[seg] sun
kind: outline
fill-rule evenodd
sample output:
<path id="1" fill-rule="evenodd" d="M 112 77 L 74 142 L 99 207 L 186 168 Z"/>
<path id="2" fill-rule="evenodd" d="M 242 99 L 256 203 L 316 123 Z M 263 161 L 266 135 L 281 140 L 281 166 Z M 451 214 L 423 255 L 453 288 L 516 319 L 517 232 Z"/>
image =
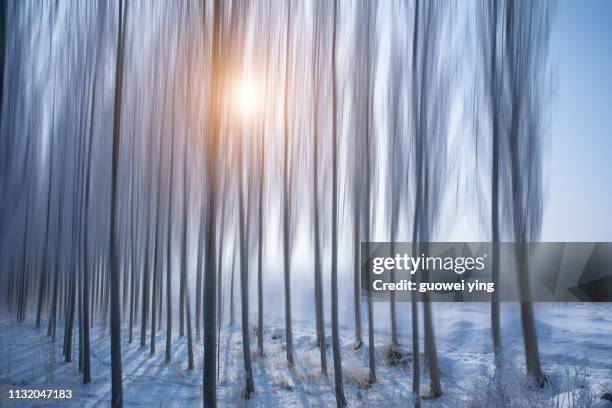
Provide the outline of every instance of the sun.
<path id="1" fill-rule="evenodd" d="M 249 78 L 242 78 L 237 81 L 234 87 L 233 94 L 234 103 L 233 104 L 240 115 L 246 118 L 250 118 L 258 111 L 260 103 L 260 96 L 256 84 Z"/>

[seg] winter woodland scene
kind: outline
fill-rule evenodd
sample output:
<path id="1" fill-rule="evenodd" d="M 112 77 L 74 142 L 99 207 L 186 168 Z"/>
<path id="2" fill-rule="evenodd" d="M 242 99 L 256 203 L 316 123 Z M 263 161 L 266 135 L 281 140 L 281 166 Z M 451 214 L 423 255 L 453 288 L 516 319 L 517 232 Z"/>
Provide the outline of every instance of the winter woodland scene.
<path id="1" fill-rule="evenodd" d="M 361 292 L 361 242 L 612 242 L 612 2 L 605 0 L 469 0 L 145 0 L 0 0 L 0 406 L 141 407 L 467 407 L 612 407 L 612 302 L 504 302 L 493 294 L 487 302 L 433 302 L 425 295 L 406 300 L 375 301 Z M 31 398 L 26 390 L 69 390 L 71 395 Z M 520 289 L 529 288 L 530 273 L 518 266 L 515 281 Z"/>

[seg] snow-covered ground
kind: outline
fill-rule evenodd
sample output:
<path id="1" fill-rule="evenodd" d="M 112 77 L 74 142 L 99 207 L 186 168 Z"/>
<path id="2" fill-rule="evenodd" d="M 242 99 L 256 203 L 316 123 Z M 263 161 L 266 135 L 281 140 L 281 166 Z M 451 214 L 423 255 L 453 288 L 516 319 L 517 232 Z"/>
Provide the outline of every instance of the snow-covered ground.
<path id="1" fill-rule="evenodd" d="M 524 382 L 524 359 L 518 306 L 505 304 L 502 309 L 503 339 L 508 366 L 504 388 L 512 400 L 527 406 L 572 406 L 571 399 L 579 397 L 599 407 L 612 406 L 598 397 L 606 390 L 612 391 L 612 304 L 536 304 L 537 326 L 542 365 L 552 384 L 543 391 L 530 392 Z M 43 329 L 37 332 L 32 323 L 17 324 L 5 319 L 0 322 L 0 406 L 108 406 L 110 402 L 110 345 L 107 329 L 97 324 L 92 330 L 92 384 L 82 386 L 78 368 L 78 333 L 75 331 L 74 363 L 65 363 L 62 356 L 62 324 L 58 324 L 57 341 L 53 345 Z M 294 322 L 295 367 L 287 368 L 282 325 L 273 324 L 265 330 L 265 357 L 256 356 L 256 337 L 253 329 L 251 339 L 256 393 L 249 401 L 241 400 L 244 381 L 240 324 L 224 328 L 221 334 L 218 389 L 220 406 L 287 407 L 334 406 L 332 348 L 328 349 L 329 377 L 320 376 L 319 351 L 315 346 L 314 325 L 310 322 Z M 434 304 L 435 324 L 444 395 L 436 400 L 426 400 L 423 405 L 434 407 L 492 406 L 488 396 L 491 388 L 492 355 L 487 304 Z M 133 343 L 129 345 L 124 331 L 123 353 L 124 397 L 126 406 L 200 406 L 202 396 L 202 345 L 200 340 L 195 346 L 196 370 L 187 370 L 187 339 L 174 334 L 172 364 L 164 363 L 165 330 L 157 336 L 157 355 L 151 356 L 148 348 L 139 348 L 139 330 L 135 330 Z M 345 390 L 350 406 L 406 406 L 411 400 L 411 355 L 398 365 L 392 365 L 385 358 L 389 336 L 387 331 L 376 332 L 376 347 L 378 358 L 378 382 L 368 387 L 363 384 L 367 371 L 367 343 L 358 351 L 353 350 L 354 339 L 352 327 L 341 328 Z M 67 403 L 7 400 L 8 390 L 18 388 L 70 388 L 75 397 Z M 409 332 L 401 330 L 400 340 L 406 350 L 410 350 Z M 403 327 L 409 327 L 409 315 L 399 315 Z M 423 394 L 427 394 L 428 384 L 426 378 L 422 380 Z M 331 331 L 327 328 L 328 342 Z"/>

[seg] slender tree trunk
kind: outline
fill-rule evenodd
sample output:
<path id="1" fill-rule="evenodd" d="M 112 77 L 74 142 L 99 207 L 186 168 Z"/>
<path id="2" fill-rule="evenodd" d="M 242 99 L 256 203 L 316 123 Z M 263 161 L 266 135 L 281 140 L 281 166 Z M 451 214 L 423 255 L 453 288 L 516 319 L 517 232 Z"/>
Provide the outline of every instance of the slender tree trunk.
<path id="1" fill-rule="evenodd" d="M 369 242 L 371 238 L 371 180 L 372 174 L 371 167 L 371 154 L 372 156 L 371 135 L 372 127 L 370 123 L 371 119 L 372 106 L 371 85 L 371 11 L 369 2 L 366 2 L 367 12 L 367 62 L 366 67 L 367 71 L 366 88 L 366 100 L 365 139 L 366 177 L 365 182 L 366 186 L 364 215 L 365 221 L 365 236 L 367 243 L 368 249 L 367 253 L 369 253 Z M 372 298 L 368 295 L 367 299 L 368 315 L 368 339 L 369 361 L 369 380 L 371 383 L 376 382 L 376 362 L 374 338 L 374 322 Z M 366 274 L 366 284 L 370 287 L 369 278 L 370 274 Z"/>
<path id="2" fill-rule="evenodd" d="M 189 296 L 189 292 L 185 285 L 188 280 L 187 265 L 187 244 L 188 216 L 189 186 L 187 173 L 188 149 L 187 141 L 188 143 L 187 134 L 185 136 L 183 163 L 183 188 L 184 192 L 183 203 L 182 247 L 181 262 L 181 280 L 183 282 L 183 299 L 186 317 L 188 344 L 188 369 L 194 369 L 194 358 L 192 337 L 191 318 Z"/>
<path id="3" fill-rule="evenodd" d="M 258 217 L 258 265 L 257 280 L 258 302 L 258 329 L 257 333 L 258 341 L 258 351 L 260 356 L 264 356 L 263 330 L 264 322 L 263 289 L 263 244 L 264 234 L 263 202 L 265 175 L 265 167 L 264 165 L 266 156 L 265 153 L 266 113 L 264 108 L 263 113 L 262 126 L 260 134 L 260 151 L 259 174 Z M 266 73 L 265 80 L 269 82 L 269 57 L 268 53 L 270 46 L 270 42 L 271 30 L 268 30 L 268 38 L 266 52 Z M 264 106 L 268 105 L 268 87 L 266 81 L 266 87 L 264 101 Z"/>
<path id="4" fill-rule="evenodd" d="M 41 263 L 41 280 L 39 288 L 36 318 L 36 329 L 40 328 L 43 305 L 47 289 L 48 263 L 48 245 L 50 230 L 51 208 L 51 196 L 53 184 L 53 177 L 54 148 L 55 142 L 52 132 L 49 137 L 50 148 L 49 157 L 49 182 L 47 198 L 46 223 L 44 235 L 44 240 L 42 252 L 43 256 Z M 55 117 L 55 84 L 54 86 L 54 96 L 51 131 L 54 129 Z M 2 49 L 2 59 L 3 57 L 4 49 Z M 1 8 L 6 6 L 4 2 Z M 0 111 L 1 109 L 1 98 L 0 100 Z M 3 43 L 1 47 L 5 47 Z M 5 69 L 2 66 L 1 70 Z M 0 99 L 2 96 L 0 92 Z M 1 77 L 0 82 L 3 80 Z M 2 21 L 4 18 L 2 15 Z"/>
<path id="5" fill-rule="evenodd" d="M 57 229 L 56 250 L 54 270 L 53 289 L 52 297 L 51 314 L 49 321 L 47 336 L 52 336 L 52 341 L 54 344 L 56 337 L 56 326 L 58 303 L 58 295 L 60 275 L 60 255 L 61 241 L 63 226 L 62 216 L 63 214 L 63 202 L 64 194 L 60 194 L 58 210 L 58 222 Z M 65 174 L 63 170 L 61 174 Z M 62 166 L 64 171 L 66 169 Z"/>
<path id="6" fill-rule="evenodd" d="M 217 335 L 220 339 L 223 316 L 223 271 L 225 232 L 226 205 L 224 205 L 221 210 L 221 215 L 219 227 L 219 239 L 217 265 L 217 297 L 216 301 L 217 311 Z M 232 270 L 230 286 L 232 303 L 230 305 L 230 326 L 233 326 L 233 273 L 235 265 L 235 257 L 233 257 Z M 223 203 L 227 202 L 228 189 L 226 183 L 223 187 L 222 199 Z M 217 346 L 217 362 L 220 358 L 220 348 Z M 217 365 L 217 381 L 219 377 L 219 367 Z M 226 161 L 227 163 L 227 148 L 226 150 Z M 228 174 L 229 170 L 226 170 L 226 174 Z"/>
<path id="7" fill-rule="evenodd" d="M 332 184 L 332 247 L 331 251 L 332 255 L 331 266 L 331 309 L 332 341 L 334 369 L 336 402 L 337 406 L 342 408 L 347 406 L 343 386 L 338 315 L 338 233 L 337 229 L 338 217 L 338 174 L 337 163 L 338 159 L 337 114 L 336 63 L 337 9 L 337 0 L 334 0 L 333 22 L 332 57 Z"/>
<path id="8" fill-rule="evenodd" d="M 165 362 L 170 364 L 172 357 L 171 352 L 172 330 L 172 255 L 171 247 L 172 241 L 172 218 L 173 192 L 174 154 L 175 136 L 173 130 L 170 157 L 170 170 L 168 192 L 167 232 L 166 273 L 166 339 Z M 176 77 L 173 82 L 172 113 L 173 117 L 172 122 L 172 129 L 174 129 L 174 114 L 175 98 L 174 96 L 176 84 Z"/>
<path id="9" fill-rule="evenodd" d="M 77 304 L 78 320 L 79 328 L 78 332 L 79 338 L 78 343 L 79 341 L 79 373 L 83 373 L 83 365 L 84 361 L 83 348 L 83 317 L 82 313 L 83 309 L 82 304 L 83 300 L 82 291 L 82 273 L 77 272 L 79 277 L 78 278 L 77 292 L 78 300 Z M 81 271 L 84 269 L 80 269 Z"/>
<path id="10" fill-rule="evenodd" d="M 500 239 L 499 226 L 499 137 L 493 134 L 492 180 L 492 249 L 492 281 L 497 289 L 499 287 L 500 279 L 500 262 L 499 243 Z M 500 321 L 500 313 L 499 294 L 497 290 L 492 292 L 491 307 L 491 326 L 496 368 L 501 368 L 502 364 L 502 347 Z"/>
<path id="11" fill-rule="evenodd" d="M 317 345 L 320 351 L 320 357 L 321 371 L 323 375 L 327 376 L 327 361 L 326 357 L 327 346 L 325 336 L 325 330 L 323 300 L 322 267 L 321 254 L 320 229 L 319 200 L 319 174 L 318 163 L 319 157 L 318 153 L 319 133 L 319 109 L 320 87 L 320 50 L 322 46 L 319 32 L 322 30 L 321 16 L 322 11 L 318 2 L 315 6 L 315 21 L 313 49 L 313 65 L 312 70 L 313 94 L 312 102 L 313 116 L 313 160 L 312 164 L 313 174 L 313 205 L 314 269 L 315 306 L 316 318 L 316 335 Z"/>
<path id="12" fill-rule="evenodd" d="M 361 283 L 360 258 L 361 227 L 360 204 L 361 198 L 359 192 L 358 181 L 355 179 L 355 195 L 353 213 L 353 268 L 354 273 L 353 292 L 354 311 L 355 333 L 355 342 L 354 349 L 357 350 L 361 348 L 363 344 L 362 338 L 361 319 Z"/>
<path id="13" fill-rule="evenodd" d="M 154 233 L 153 254 L 154 258 L 153 267 L 154 268 L 153 275 L 151 302 L 151 337 L 150 354 L 153 355 L 156 351 L 156 342 L 157 324 L 161 319 L 158 318 L 158 305 L 160 313 L 162 308 L 160 291 L 161 283 L 161 268 L 162 268 L 160 256 L 161 246 L 160 238 L 161 232 L 160 225 L 161 221 L 160 217 L 162 213 L 161 208 L 161 200 L 162 178 L 161 170 L 162 166 L 162 148 L 163 142 L 162 131 L 165 126 L 165 114 L 162 113 L 162 121 L 159 133 L 158 152 L 157 180 L 158 184 L 157 188 L 156 207 L 156 211 L 154 223 Z M 166 101 L 166 96 L 167 70 L 163 84 L 164 88 L 164 94 L 163 101 Z M 164 102 L 162 112 L 164 112 L 166 107 Z"/>
<path id="14" fill-rule="evenodd" d="M 490 44 L 490 79 L 489 89 L 491 100 L 492 142 L 492 162 L 491 181 L 492 185 L 491 210 L 492 245 L 492 281 L 497 289 L 500 282 L 500 257 L 499 252 L 500 232 L 499 209 L 499 176 L 500 144 L 501 131 L 500 124 L 499 99 L 500 95 L 498 65 L 497 57 L 498 43 L 497 39 L 498 23 L 500 11 L 497 1 L 486 5 L 492 8 L 492 13 L 487 13 L 490 19 L 488 23 L 490 28 L 488 40 Z M 499 291 L 493 291 L 491 302 L 491 323 L 492 337 L 496 368 L 502 368 L 502 347 L 500 321 Z"/>
<path id="15" fill-rule="evenodd" d="M 130 294 L 129 325 L 128 343 L 132 343 L 133 339 L 133 331 L 135 310 L 136 280 L 135 273 L 136 275 L 136 232 L 135 219 L 137 216 L 135 208 L 136 198 L 134 197 L 136 193 L 135 178 L 135 174 L 139 166 L 135 159 L 135 151 L 136 147 L 135 140 L 135 133 L 132 132 L 133 143 L 132 144 L 132 156 L 131 160 L 132 164 L 131 174 L 130 205 Z"/>
<path id="16" fill-rule="evenodd" d="M 230 306 L 230 327 L 233 327 L 234 323 L 234 297 L 235 275 L 235 271 L 236 265 L 235 258 L 233 258 L 229 284 L 230 286 L 230 296 L 229 300 Z"/>
<path id="17" fill-rule="evenodd" d="M 534 123 L 530 123 L 533 119 L 525 114 L 526 107 L 531 101 L 527 99 L 529 93 L 539 104 L 538 95 L 540 91 L 535 82 L 542 78 L 535 75 L 526 67 L 530 64 L 538 66 L 546 63 L 545 59 L 549 27 L 545 20 L 549 11 L 545 2 L 539 3 L 530 9 L 528 16 L 516 15 L 517 3 L 507 1 L 505 13 L 506 23 L 505 42 L 509 63 L 508 71 L 509 75 L 511 105 L 509 131 L 511 187 L 514 236 L 517 246 L 515 255 L 519 290 L 521 298 L 521 317 L 527 372 L 541 387 L 548 381 L 541 368 L 533 308 L 530 299 L 531 295 L 529 277 L 529 240 L 536 240 L 539 225 L 532 225 L 532 231 L 528 232 L 527 223 L 540 223 L 538 209 L 531 208 L 542 204 L 538 185 L 530 180 L 530 169 L 525 167 L 525 159 L 531 163 L 539 161 L 539 157 L 533 157 L 534 149 L 539 154 L 538 133 L 539 129 L 533 129 Z M 534 116 L 539 117 L 541 111 L 535 111 Z M 525 137 L 521 137 L 521 132 L 528 132 Z M 527 106 L 527 109 L 538 109 L 537 107 Z M 526 122 L 529 130 L 523 130 Z M 528 220 L 532 215 L 536 220 Z M 530 26 L 537 24 L 537 28 Z M 538 11 L 543 13 L 540 17 Z"/>
<path id="18" fill-rule="evenodd" d="M 73 260 L 71 267 L 69 287 L 68 312 L 68 318 L 66 322 L 65 340 L 65 362 L 72 362 L 72 342 L 75 312 L 76 302 L 76 282 L 77 268 Z M 75 255 L 73 253 L 73 258 Z"/>
<path id="19" fill-rule="evenodd" d="M 540 362 L 539 349 L 535 325 L 535 321 L 532 302 L 527 300 L 530 296 L 530 287 L 528 275 L 528 264 L 527 243 L 522 243 L 518 245 L 516 257 L 517 261 L 517 270 L 520 294 L 522 299 L 520 308 L 523 337 L 525 348 L 525 355 L 527 370 L 529 374 L 538 385 L 543 386 L 547 380 L 542 371 Z"/>
<path id="20" fill-rule="evenodd" d="M 432 15 L 432 4 L 428 2 L 424 27 L 423 43 L 420 68 L 420 80 L 418 112 L 417 153 L 419 155 L 417 173 L 417 186 L 419 205 L 419 229 L 418 233 L 419 241 L 427 246 L 430 240 L 429 230 L 431 226 L 427 224 L 430 219 L 430 206 L 426 205 L 429 194 L 429 157 L 432 150 L 428 147 L 427 124 L 429 98 L 427 85 L 430 72 L 431 35 L 432 27 L 436 20 Z M 437 351 L 433 326 L 433 318 L 429 293 L 423 292 L 424 350 L 429 364 L 431 397 L 436 398 L 442 394 L 437 357 Z M 427 283 L 428 275 L 423 273 L 422 280 Z"/>
<path id="21" fill-rule="evenodd" d="M 316 321 L 317 343 L 320 350 L 320 356 L 321 370 L 323 375 L 327 375 L 326 345 L 323 300 L 322 271 L 320 233 L 319 216 L 318 177 L 318 115 L 315 114 L 313 141 L 313 191 L 314 223 L 314 275 L 315 297 Z M 317 111 L 317 107 L 315 107 L 315 112 Z"/>
<path id="22" fill-rule="evenodd" d="M 185 333 L 185 282 L 181 273 L 179 280 L 179 337 L 184 337 Z"/>
<path id="23" fill-rule="evenodd" d="M 215 226 L 216 218 L 216 186 L 217 168 L 216 157 L 218 153 L 219 131 L 219 118 L 221 66 L 219 66 L 221 47 L 220 39 L 222 16 L 222 5 L 220 0 L 214 0 L 213 11 L 211 70 L 211 87 L 210 96 L 208 145 L 207 170 L 209 181 L 207 215 L 207 244 L 205 254 L 205 280 L 204 284 L 206 305 L 204 317 L 204 362 L 203 385 L 203 398 L 204 408 L 212 408 L 217 406 L 216 381 L 217 351 L 216 320 L 216 284 L 216 230 Z"/>
<path id="24" fill-rule="evenodd" d="M 150 354 L 153 355 L 156 351 L 156 343 L 157 323 L 159 320 L 157 317 L 157 310 L 158 304 L 161 311 L 161 298 L 159 294 L 159 290 L 161 275 L 161 262 L 160 258 L 161 244 L 159 241 L 159 235 L 161 234 L 159 226 L 160 221 L 161 187 L 161 133 L 159 150 L 160 160 L 158 166 L 158 178 L 157 201 L 154 234 L 155 235 L 153 248 L 154 260 L 154 265 L 151 302 L 151 336 Z"/>
<path id="25" fill-rule="evenodd" d="M 391 345 L 390 345 L 392 353 L 399 343 L 398 341 L 396 309 L 395 292 L 390 290 L 390 315 L 391 323 L 390 321 L 391 329 Z M 395 256 L 395 235 L 396 234 L 392 233 L 391 246 L 391 256 Z M 390 272 L 390 281 L 395 283 L 395 271 L 393 268 Z M 396 218 L 392 218 L 392 223 L 395 224 Z M 393 226 L 392 229 L 396 229 Z"/>
<path id="26" fill-rule="evenodd" d="M 205 209 L 203 204 L 201 207 L 200 215 L 198 247 L 196 278 L 196 339 L 199 339 L 201 334 L 200 325 L 202 302 L 202 276 L 204 243 L 206 238 L 205 235 L 205 220 L 204 215 Z"/>
<path id="27" fill-rule="evenodd" d="M 119 295 L 120 285 L 118 247 L 119 242 L 117 208 L 119 204 L 117 186 L 120 144 L 121 114 L 121 97 L 123 86 L 124 36 L 124 25 L 123 16 L 124 12 L 123 0 L 119 0 L 118 33 L 114 106 L 113 147 L 111 187 L 110 250 L 111 274 L 110 278 L 111 294 L 111 349 L 112 395 L 111 406 L 114 408 L 123 407 L 122 371 L 121 350 L 121 320 Z M 127 21 L 127 4 L 124 17 Z"/>
<path id="28" fill-rule="evenodd" d="M 4 88 L 5 66 L 6 43 L 7 41 L 7 10 L 8 2 L 4 0 L 0 2 L 0 130 L 2 127 L 2 120 L 3 104 Z"/>
<path id="29" fill-rule="evenodd" d="M 83 255 L 84 259 L 83 280 L 83 309 L 82 313 L 83 319 L 83 384 L 91 383 L 90 341 L 89 299 L 89 276 L 92 266 L 89 257 L 89 215 L 91 187 L 91 175 L 94 125 L 95 111 L 96 71 L 94 67 L 94 76 L 92 82 L 92 88 L 89 142 L 87 163 L 87 171 L 85 189 L 85 197 L 84 220 L 85 227 L 83 235 Z"/>
<path id="30" fill-rule="evenodd" d="M 149 303 L 150 299 L 149 292 L 150 285 L 149 278 L 150 237 L 150 204 L 147 204 L 147 208 L 145 212 L 145 241 L 144 262 L 142 282 L 142 303 L 141 318 L 140 347 L 146 347 L 146 336 L 148 313 Z M 150 194 L 150 189 L 147 194 Z"/>
<path id="31" fill-rule="evenodd" d="M 289 209 L 291 197 L 291 193 L 289 187 L 289 165 L 288 161 L 289 147 L 288 101 L 289 73 L 290 44 L 291 14 L 291 2 L 287 1 L 287 20 L 285 60 L 284 123 L 283 187 L 284 194 L 283 205 L 283 248 L 284 270 L 285 308 L 286 353 L 289 366 L 294 366 L 293 350 L 291 300 L 291 284 L 290 280 L 291 276 L 290 241 L 290 228 Z"/>
<path id="32" fill-rule="evenodd" d="M 412 389 L 413 397 L 415 401 L 415 408 L 421 408 L 420 385 L 419 318 L 417 299 L 418 294 L 415 292 L 411 298 L 412 342 L 413 368 Z M 419 85 L 417 81 L 418 77 L 417 73 L 419 49 L 417 48 L 419 43 L 418 38 L 420 8 L 419 7 L 419 0 L 416 0 L 414 13 L 412 59 L 412 106 L 413 112 L 416 112 L 418 104 Z M 420 190 L 417 186 L 415 190 L 415 207 L 413 221 L 412 248 L 413 256 L 418 256 L 418 226 L 420 214 Z M 418 164 L 422 157 L 416 152 L 416 184 L 418 185 L 420 178 L 420 168 Z M 414 134 L 418 145 L 418 140 L 419 126 L 416 113 L 413 118 Z M 417 286 L 419 284 L 417 274 L 415 274 L 411 277 Z"/>
<path id="33" fill-rule="evenodd" d="M 258 345 L 258 351 L 260 356 L 264 356 L 263 329 L 264 321 L 263 298 L 263 266 L 262 268 L 263 254 L 263 197 L 264 175 L 264 161 L 265 155 L 264 132 L 265 126 L 264 124 L 261 134 L 259 180 L 258 209 L 258 265 L 257 280 L 258 302 L 258 325 L 257 329 Z"/>
<path id="34" fill-rule="evenodd" d="M 253 374 L 252 370 L 250 344 L 249 329 L 249 298 L 248 275 L 248 232 L 245 232 L 245 224 L 249 220 L 245 220 L 243 170 L 243 163 L 244 157 L 242 152 L 244 140 L 244 136 L 239 143 L 240 144 L 238 162 L 239 160 L 238 177 L 239 182 L 238 187 L 239 220 L 240 258 L 241 305 L 242 340 L 243 348 L 243 357 L 246 376 L 246 387 L 244 395 L 247 400 L 254 391 Z"/>

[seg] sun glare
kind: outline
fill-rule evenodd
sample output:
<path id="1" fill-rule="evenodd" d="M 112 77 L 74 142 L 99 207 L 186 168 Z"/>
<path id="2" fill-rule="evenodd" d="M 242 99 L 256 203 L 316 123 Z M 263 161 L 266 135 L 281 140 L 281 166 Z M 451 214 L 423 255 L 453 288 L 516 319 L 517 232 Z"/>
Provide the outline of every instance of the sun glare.
<path id="1" fill-rule="evenodd" d="M 248 118 L 254 115 L 258 108 L 259 102 L 259 93 L 254 83 L 249 78 L 244 78 L 238 81 L 234 89 L 234 103 L 235 107 L 240 114 L 245 117 Z"/>

